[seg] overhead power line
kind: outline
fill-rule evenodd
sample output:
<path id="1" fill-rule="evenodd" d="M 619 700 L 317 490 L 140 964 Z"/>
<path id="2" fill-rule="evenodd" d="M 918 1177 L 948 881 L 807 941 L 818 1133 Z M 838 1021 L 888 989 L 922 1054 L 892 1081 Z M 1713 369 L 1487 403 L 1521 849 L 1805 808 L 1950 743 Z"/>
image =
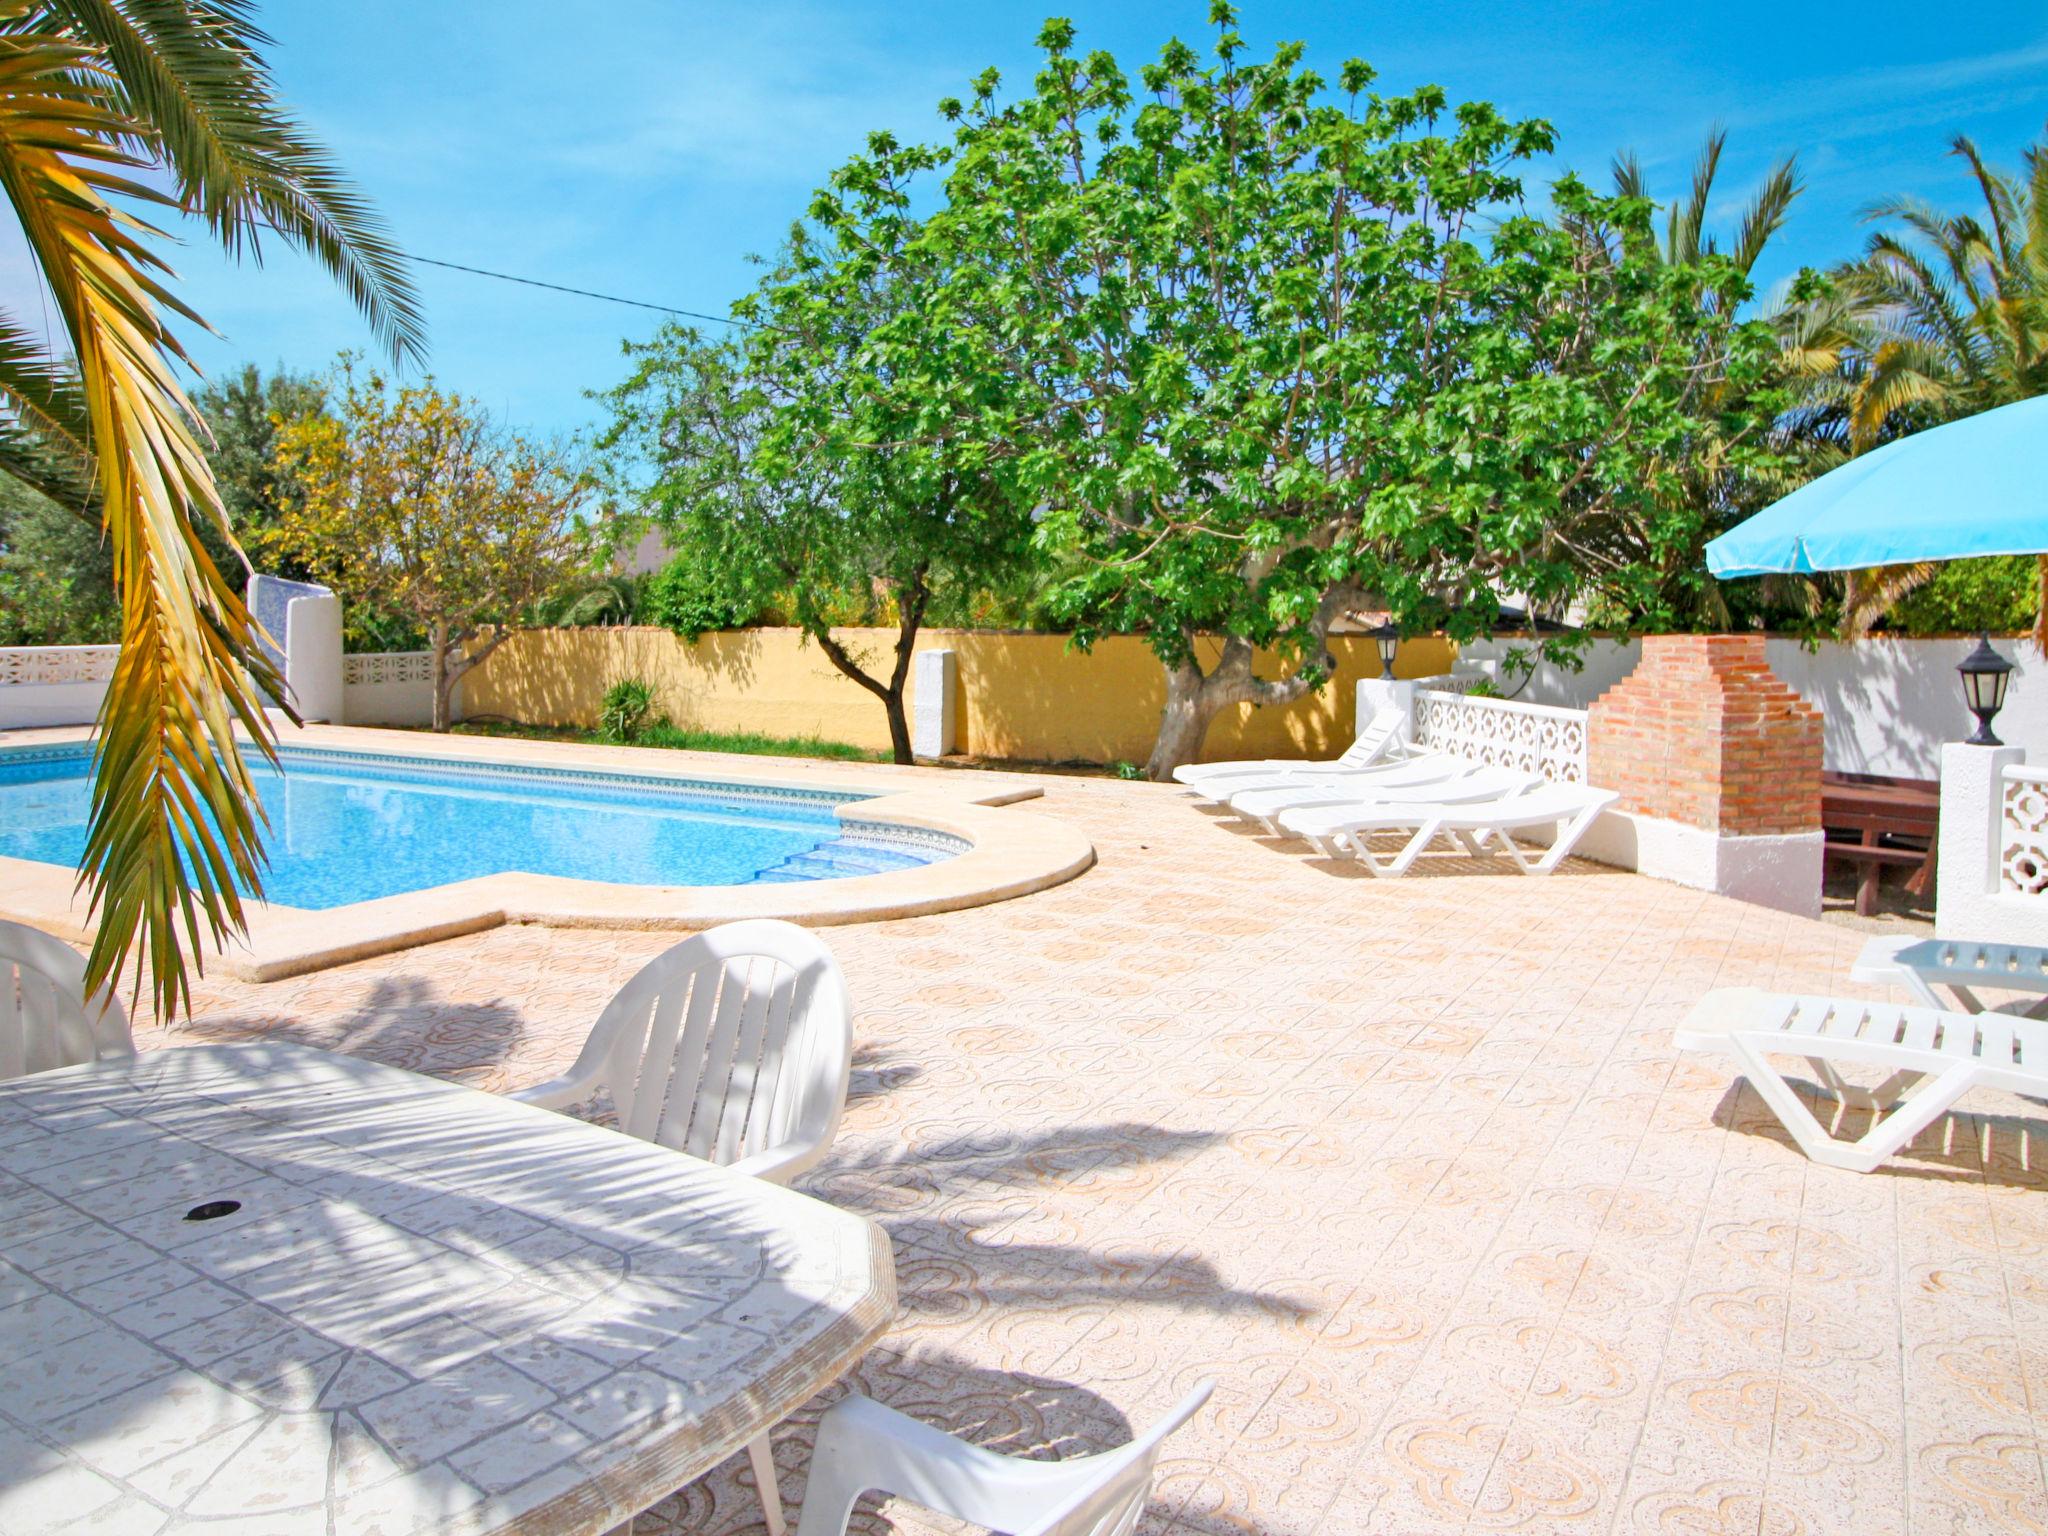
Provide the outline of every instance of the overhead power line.
<path id="1" fill-rule="evenodd" d="M 725 325 L 746 326 L 746 322 L 722 316 L 609 294 L 577 287 L 524 277 L 469 265 L 415 255 L 408 258 L 415 262 L 547 290 Z"/>

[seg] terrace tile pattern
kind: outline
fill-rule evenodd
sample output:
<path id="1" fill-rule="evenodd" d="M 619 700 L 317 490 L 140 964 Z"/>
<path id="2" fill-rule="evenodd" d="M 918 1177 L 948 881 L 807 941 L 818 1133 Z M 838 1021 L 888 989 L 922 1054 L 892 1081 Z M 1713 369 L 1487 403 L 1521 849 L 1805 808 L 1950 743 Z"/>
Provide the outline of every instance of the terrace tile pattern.
<path id="1" fill-rule="evenodd" d="M 1714 1063 L 1675 1055 L 1669 1032 L 1703 991 L 1720 984 L 1843 993 L 1860 934 L 1574 861 L 1543 882 L 1465 859 L 1427 860 L 1411 879 L 1385 883 L 1225 825 L 1157 786 L 1054 778 L 1037 810 L 1072 822 L 1096 843 L 1099 867 L 1056 890 L 973 911 L 831 929 L 858 1007 L 854 1097 L 833 1155 L 803 1187 L 883 1223 L 895 1243 L 902 1316 L 850 1380 L 865 1392 L 997 1450 L 1050 1457 L 1113 1447 L 1205 1375 L 1220 1383 L 1213 1405 L 1169 1444 L 1146 1530 L 1197 1533 L 1621 1532 L 1676 1536 L 2048 1531 L 2048 1177 L 2035 1142 L 2048 1125 L 2040 1103 L 1979 1093 L 1880 1173 L 1862 1177 L 1808 1163 L 1752 1093 Z M 263 987 L 209 979 L 190 1023 L 139 1042 L 291 1038 L 504 1090 L 566 1066 L 606 997 L 673 934 L 510 927 Z M 761 1517 L 741 1458 L 642 1517 L 640 1536 L 757 1530 Z M 814 1421 L 829 1393 L 778 1435 L 777 1458 L 795 1509 Z M 900 1506 L 863 1507 L 860 1529 L 948 1529 Z"/>

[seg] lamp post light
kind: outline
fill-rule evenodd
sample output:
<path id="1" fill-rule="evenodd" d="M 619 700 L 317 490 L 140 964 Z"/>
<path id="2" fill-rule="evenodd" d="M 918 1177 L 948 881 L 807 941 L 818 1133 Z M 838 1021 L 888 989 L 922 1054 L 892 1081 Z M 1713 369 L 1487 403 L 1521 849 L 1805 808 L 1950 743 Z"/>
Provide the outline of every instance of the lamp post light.
<path id="1" fill-rule="evenodd" d="M 2013 665 L 1991 647 L 1987 633 L 1981 633 L 1979 644 L 1958 666 L 1966 704 L 1978 721 L 1976 733 L 1969 738 L 1966 744 L 1982 746 L 2003 745 L 1991 730 L 1991 721 L 2003 706 Z"/>
<path id="2" fill-rule="evenodd" d="M 1382 666 L 1381 680 L 1394 680 L 1394 664 L 1400 637 L 1399 629 L 1390 616 L 1371 631 Z"/>

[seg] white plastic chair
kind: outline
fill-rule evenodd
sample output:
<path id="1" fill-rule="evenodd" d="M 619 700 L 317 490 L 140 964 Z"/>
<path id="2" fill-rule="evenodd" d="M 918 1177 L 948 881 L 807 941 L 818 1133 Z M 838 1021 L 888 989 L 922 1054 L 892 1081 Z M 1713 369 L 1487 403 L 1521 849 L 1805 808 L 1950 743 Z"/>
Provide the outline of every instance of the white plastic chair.
<path id="1" fill-rule="evenodd" d="M 797 1536 L 843 1536 L 855 1503 L 865 1491 L 883 1492 L 974 1524 L 1018 1536 L 1128 1536 L 1143 1513 L 1163 1441 L 1206 1403 L 1214 1384 L 1203 1381 L 1145 1433 L 1119 1450 L 1056 1462 L 1025 1460 L 985 1451 L 856 1394 L 826 1412 L 817 1435 Z"/>
<path id="2" fill-rule="evenodd" d="M 88 1005 L 84 992 L 84 961 L 73 949 L 47 933 L 10 921 L 0 920 L 0 1080 L 91 1062 L 132 1058 L 136 1054 L 125 1009 L 108 991 Z"/>
<path id="3" fill-rule="evenodd" d="M 1336 759 L 1319 761 L 1287 759 L 1239 760 L 1184 765 L 1174 770 L 1174 779 L 1188 787 L 1197 799 L 1214 800 L 1228 797 L 1213 791 L 1234 780 L 1242 784 L 1254 779 L 1361 770 L 1413 756 L 1413 749 L 1400 735 L 1406 716 L 1399 710 L 1380 710 L 1358 732 L 1352 744 Z"/>
<path id="4" fill-rule="evenodd" d="M 787 922 L 763 919 L 730 923 L 692 936 L 651 960 L 611 999 L 567 1073 L 510 1096 L 545 1109 L 564 1110 L 606 1088 L 626 1133 L 783 1185 L 821 1161 L 838 1129 L 848 1092 L 852 1042 L 851 1007 L 842 971 L 828 948 L 810 932 Z M 771 1536 L 785 1529 L 769 1438 L 765 1433 L 747 1446 Z"/>
<path id="5" fill-rule="evenodd" d="M 2031 1002 L 2003 1005 L 1999 1010 L 2039 1017 L 2048 1006 L 2048 948 L 1958 940 L 1881 936 L 1868 940 L 1850 973 L 1854 981 L 1904 987 L 1923 1005 L 1937 1009 L 1951 1006 L 1932 989 L 1943 986 L 1964 1012 L 1977 1013 L 1985 1008 L 1974 992 L 1979 988 L 2033 994 Z"/>
<path id="6" fill-rule="evenodd" d="M 851 1010 L 843 975 L 829 949 L 809 931 L 777 919 L 732 922 L 692 936 L 648 962 L 608 1003 L 571 1068 L 557 1078 L 510 1095 L 523 1102 L 561 1111 L 607 1088 L 626 1133 L 783 1185 L 821 1161 L 837 1130 L 850 1080 Z"/>
<path id="7" fill-rule="evenodd" d="M 1471 804 L 1329 806 L 1283 811 L 1278 817 L 1281 826 L 1306 838 L 1327 854 L 1352 853 L 1377 876 L 1391 878 L 1405 875 L 1423 851 L 1441 835 L 1476 856 L 1496 844 L 1525 875 L 1549 875 L 1567 857 L 1604 810 L 1619 798 L 1617 792 L 1574 784 L 1545 784 L 1527 791 Z M 1554 829 L 1550 847 L 1533 859 L 1510 835 L 1514 830 L 1547 825 Z M 1394 856 L 1383 861 L 1371 849 L 1369 839 L 1374 832 L 1412 830 L 1410 839 Z"/>
<path id="8" fill-rule="evenodd" d="M 1818 1163 L 1869 1173 L 1947 1111 L 1971 1088 L 1983 1086 L 2039 1096 L 2048 1093 L 2048 1024 L 1995 1012 L 1973 1014 L 1857 1001 L 1781 995 L 1742 987 L 1709 992 L 1674 1036 L 1679 1049 L 1730 1056 L 1806 1155 Z M 1859 1140 L 1836 1141 L 1767 1057 L 1774 1055 L 1802 1056 L 1813 1066 L 1822 1087 L 1845 1106 L 1864 1107 L 1883 1114 Z M 1844 1083 L 1837 1069 L 1847 1063 L 1889 1070 L 1889 1076 L 1873 1090 Z"/>

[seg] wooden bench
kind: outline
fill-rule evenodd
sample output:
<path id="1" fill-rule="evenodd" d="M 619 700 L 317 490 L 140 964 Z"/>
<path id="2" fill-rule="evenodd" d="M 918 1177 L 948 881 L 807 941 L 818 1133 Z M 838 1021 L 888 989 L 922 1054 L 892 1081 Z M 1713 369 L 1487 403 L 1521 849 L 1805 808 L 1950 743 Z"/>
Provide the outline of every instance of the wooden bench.
<path id="1" fill-rule="evenodd" d="M 1938 839 L 1939 790 L 1937 781 L 1889 778 L 1873 775 L 1824 774 L 1822 790 L 1822 824 L 1827 830 L 1826 857 L 1855 863 L 1860 869 L 1855 908 L 1860 916 L 1875 913 L 1883 868 L 1915 866 L 1906 888 L 1915 895 L 1925 895 L 1934 880 Z"/>

